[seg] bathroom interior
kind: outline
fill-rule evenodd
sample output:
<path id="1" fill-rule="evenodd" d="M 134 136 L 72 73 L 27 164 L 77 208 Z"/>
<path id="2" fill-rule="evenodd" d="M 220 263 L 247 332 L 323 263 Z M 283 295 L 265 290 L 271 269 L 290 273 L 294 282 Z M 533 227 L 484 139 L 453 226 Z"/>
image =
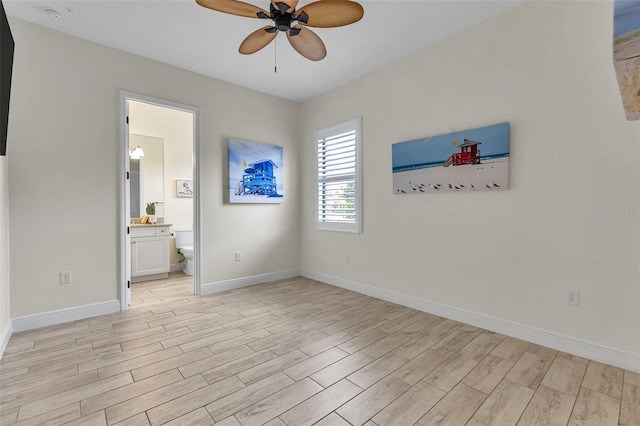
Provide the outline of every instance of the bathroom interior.
<path id="1" fill-rule="evenodd" d="M 151 281 L 163 280 L 168 283 L 179 282 L 182 287 L 188 282 L 189 290 L 193 295 L 194 258 L 193 253 L 193 139 L 193 113 L 143 102 L 128 100 L 129 119 L 130 185 L 129 198 L 131 233 L 131 275 L 132 291 Z"/>

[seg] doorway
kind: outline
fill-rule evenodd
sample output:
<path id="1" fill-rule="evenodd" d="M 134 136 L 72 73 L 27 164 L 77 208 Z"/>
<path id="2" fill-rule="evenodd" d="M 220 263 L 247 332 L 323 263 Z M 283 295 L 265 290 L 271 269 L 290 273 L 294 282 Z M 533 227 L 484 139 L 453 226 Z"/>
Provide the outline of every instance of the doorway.
<path id="1" fill-rule="evenodd" d="M 121 95 L 122 127 L 121 232 L 121 266 L 119 291 L 122 310 L 127 310 L 132 299 L 131 295 L 132 287 L 142 293 L 144 287 L 160 293 L 159 286 L 179 286 L 185 292 L 185 283 L 189 284 L 189 294 L 200 295 L 200 245 L 199 140 L 198 108 L 174 102 L 123 91 Z"/>

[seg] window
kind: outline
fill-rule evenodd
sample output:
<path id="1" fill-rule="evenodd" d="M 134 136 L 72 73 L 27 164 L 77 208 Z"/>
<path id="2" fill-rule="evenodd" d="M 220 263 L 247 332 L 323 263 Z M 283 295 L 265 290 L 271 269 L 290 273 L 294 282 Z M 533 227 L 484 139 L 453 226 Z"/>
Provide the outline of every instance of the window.
<path id="1" fill-rule="evenodd" d="M 317 205 L 316 228 L 320 230 L 361 233 L 361 185 L 360 172 L 361 118 L 357 118 L 344 123 L 316 131 L 317 153 Z"/>

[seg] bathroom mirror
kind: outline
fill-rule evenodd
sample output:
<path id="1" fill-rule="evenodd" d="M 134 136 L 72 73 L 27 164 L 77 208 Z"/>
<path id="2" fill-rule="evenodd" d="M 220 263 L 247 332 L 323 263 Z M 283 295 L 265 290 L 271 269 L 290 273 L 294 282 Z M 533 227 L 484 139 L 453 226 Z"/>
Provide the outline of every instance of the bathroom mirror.
<path id="1" fill-rule="evenodd" d="M 130 158 L 130 217 L 135 218 L 144 216 L 147 203 L 156 202 L 156 216 L 163 217 L 164 187 L 164 158 L 163 139 L 149 136 L 131 134 L 129 140 L 131 150 L 139 146 L 142 150 L 143 155 L 138 159 Z"/>

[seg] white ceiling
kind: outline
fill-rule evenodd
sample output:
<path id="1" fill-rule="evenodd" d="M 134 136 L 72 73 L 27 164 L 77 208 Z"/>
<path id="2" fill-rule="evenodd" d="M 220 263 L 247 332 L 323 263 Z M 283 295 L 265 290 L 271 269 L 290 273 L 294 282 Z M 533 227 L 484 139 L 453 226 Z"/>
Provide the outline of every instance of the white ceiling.
<path id="1" fill-rule="evenodd" d="M 199 6 L 192 0 L 2 0 L 8 15 L 118 49 L 293 101 L 304 101 L 339 86 L 509 9 L 523 0 L 470 0 L 466 1 L 448 0 L 437 1 L 429 0 L 361 0 L 365 13 L 361 21 L 345 27 L 312 29 L 323 39 L 328 51 L 327 57 L 319 62 L 308 61 L 292 49 L 283 33 L 275 41 L 256 54 L 246 56 L 238 53 L 238 47 L 245 37 L 269 22 L 216 12 Z M 44 12 L 48 8 L 56 9 L 64 15 L 63 20 L 55 20 Z M 269 0 L 250 0 L 246 1 L 268 10 Z M 300 0 L 300 7 L 313 0 Z M 274 73 L 274 63 L 277 55 L 277 73 Z"/>

